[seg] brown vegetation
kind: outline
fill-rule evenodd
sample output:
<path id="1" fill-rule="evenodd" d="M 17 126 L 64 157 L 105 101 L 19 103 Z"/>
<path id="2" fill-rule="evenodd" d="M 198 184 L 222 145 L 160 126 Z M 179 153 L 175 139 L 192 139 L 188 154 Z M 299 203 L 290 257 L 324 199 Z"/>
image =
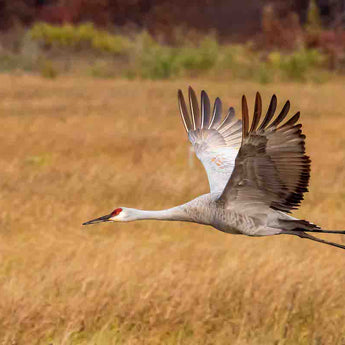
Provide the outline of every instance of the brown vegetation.
<path id="1" fill-rule="evenodd" d="M 195 169 L 188 168 L 188 149 L 187 140 L 177 112 L 176 89 L 188 87 L 187 80 L 156 82 L 148 81 L 102 80 L 60 77 L 53 81 L 29 76 L 0 76 L 0 100 L 1 132 L 0 141 L 1 177 L 0 220 L 0 339 L 2 344 L 218 344 L 266 344 L 343 344 L 345 340 L 345 269 L 345 255 L 343 251 L 304 240 L 285 236 L 266 238 L 252 238 L 228 235 L 196 224 L 145 222 L 122 224 L 105 224 L 82 229 L 81 222 L 104 214 L 121 205 L 158 210 L 181 203 L 209 190 L 203 168 L 195 161 Z M 259 88 L 266 104 L 274 91 L 282 103 L 289 97 L 294 110 L 301 110 L 308 150 L 313 162 L 311 190 L 297 215 L 330 229 L 344 228 L 345 188 L 345 157 L 343 80 L 321 85 L 285 84 L 262 86 L 254 83 L 195 80 L 192 86 L 198 90 L 206 88 L 212 97 L 220 96 L 225 104 L 239 108 L 240 96 L 244 91 L 251 100 Z M 331 238 L 342 242 L 343 237 L 336 235 Z"/>
<path id="2" fill-rule="evenodd" d="M 113 26 L 130 29 L 143 29 L 147 30 L 156 37 L 174 40 L 173 33 L 177 27 L 184 30 L 191 29 L 205 34 L 211 30 L 216 32 L 223 39 L 251 38 L 260 31 L 262 13 L 264 6 L 268 5 L 274 8 L 275 18 L 289 24 L 284 19 L 293 12 L 298 16 L 300 22 L 305 23 L 307 18 L 306 14 L 309 6 L 310 0 L 266 0 L 262 1 L 248 0 L 236 1 L 232 0 L 195 0 L 189 1 L 177 0 L 173 1 L 165 0 L 33 0 L 0 0 L 0 29 L 7 29 L 22 25 L 26 26 L 32 24 L 36 21 L 41 21 L 58 24 L 71 23 L 93 22 L 98 26 L 112 28 Z M 334 0 L 328 3 L 324 1 L 323 7 L 327 9 L 323 22 L 329 27 L 337 18 L 341 18 L 343 7 L 340 0 Z"/>
<path id="3" fill-rule="evenodd" d="M 158 36 L 167 38 L 171 37 L 171 32 L 179 27 L 195 29 L 204 33 L 212 30 L 216 31 L 223 37 L 235 37 L 255 34 L 260 28 L 260 19 L 262 3 L 251 0 L 234 1 L 222 0 L 194 0 L 190 1 L 176 0 L 172 2 L 167 0 L 47 0 L 1 0 L 0 5 L 0 28 L 7 29 L 20 23 L 26 25 L 31 24 L 36 21 L 43 21 L 51 23 L 69 23 L 94 22 L 97 26 L 108 27 L 125 27 L 145 29 Z"/>

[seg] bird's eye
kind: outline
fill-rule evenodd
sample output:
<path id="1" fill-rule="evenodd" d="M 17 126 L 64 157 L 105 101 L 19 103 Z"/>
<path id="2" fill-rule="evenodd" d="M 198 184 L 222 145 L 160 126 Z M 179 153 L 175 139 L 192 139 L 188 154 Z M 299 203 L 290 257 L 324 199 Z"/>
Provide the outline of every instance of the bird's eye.
<path id="1" fill-rule="evenodd" d="M 122 211 L 122 208 L 118 208 L 114 210 L 111 214 L 111 216 L 115 216 L 119 215 Z"/>

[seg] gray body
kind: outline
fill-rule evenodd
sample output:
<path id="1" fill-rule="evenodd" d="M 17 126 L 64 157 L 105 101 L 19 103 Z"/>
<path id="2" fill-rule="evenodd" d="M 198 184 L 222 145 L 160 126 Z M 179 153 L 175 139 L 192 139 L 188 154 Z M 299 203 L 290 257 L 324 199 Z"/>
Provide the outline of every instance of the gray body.
<path id="1" fill-rule="evenodd" d="M 227 206 L 218 200 L 222 193 L 208 193 L 200 196 L 183 205 L 179 206 L 181 214 L 180 221 L 188 221 L 211 226 L 218 230 L 231 234 L 241 234 L 251 236 L 258 236 L 273 235 L 281 233 L 284 229 L 280 229 L 279 219 L 296 219 L 281 212 L 265 207 L 254 210 L 243 208 L 238 208 L 235 204 Z"/>

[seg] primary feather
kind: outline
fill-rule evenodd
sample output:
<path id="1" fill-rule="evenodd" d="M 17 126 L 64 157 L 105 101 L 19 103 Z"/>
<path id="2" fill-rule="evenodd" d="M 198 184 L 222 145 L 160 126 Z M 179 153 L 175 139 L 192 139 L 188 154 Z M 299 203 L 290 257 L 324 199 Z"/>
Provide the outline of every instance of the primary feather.
<path id="1" fill-rule="evenodd" d="M 305 137 L 302 133 L 300 124 L 295 125 L 299 118 L 299 112 L 284 123 L 287 113 L 287 105 L 270 126 L 269 123 L 273 116 L 276 100 L 275 96 L 272 97 L 271 104 L 264 119 L 258 129 L 262 108 L 261 96 L 257 93 L 256 98 L 254 114 L 250 131 L 247 130 L 249 121 L 246 98 L 243 96 L 243 116 L 244 130 L 241 148 L 236 159 L 235 168 L 220 198 L 224 203 L 248 204 L 253 202 L 265 204 L 274 209 L 285 212 L 289 212 L 299 206 L 304 194 L 307 190 L 310 174 L 310 159 L 305 154 Z"/>
<path id="2" fill-rule="evenodd" d="M 208 177 L 211 192 L 218 192 L 223 190 L 229 178 L 234 167 L 234 162 L 240 146 L 241 140 L 241 121 L 235 118 L 234 108 L 230 108 L 226 116 L 222 119 L 222 105 L 219 97 L 215 100 L 212 113 L 209 98 L 205 91 L 201 91 L 201 112 L 199 109 L 197 98 L 193 89 L 189 87 L 189 95 L 190 113 L 188 112 L 182 91 L 178 90 L 178 99 L 180 114 L 189 139 L 193 146 L 196 154 L 204 166 Z"/>

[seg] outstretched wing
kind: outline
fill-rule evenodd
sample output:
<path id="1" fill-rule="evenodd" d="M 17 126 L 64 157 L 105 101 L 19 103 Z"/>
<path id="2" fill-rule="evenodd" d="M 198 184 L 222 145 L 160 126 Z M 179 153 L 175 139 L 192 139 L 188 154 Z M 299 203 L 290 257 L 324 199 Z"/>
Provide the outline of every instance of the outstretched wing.
<path id="1" fill-rule="evenodd" d="M 235 164 L 235 168 L 219 200 L 227 205 L 234 203 L 239 206 L 244 205 L 252 206 L 264 204 L 272 208 L 285 212 L 289 212 L 299 206 L 304 194 L 307 190 L 310 176 L 310 159 L 305 154 L 305 137 L 302 133 L 300 124 L 296 124 L 300 116 L 299 112 L 283 123 L 289 111 L 290 105 L 288 100 L 279 115 L 272 121 L 276 108 L 277 100 L 274 94 L 272 98 L 266 115 L 260 125 L 260 119 L 262 111 L 262 101 L 259 93 L 257 93 L 252 123 L 249 130 L 248 106 L 244 95 L 242 99 L 242 107 L 243 139 Z"/>
<path id="2" fill-rule="evenodd" d="M 204 166 L 208 177 L 211 192 L 221 192 L 224 188 L 233 170 L 236 157 L 240 146 L 242 134 L 241 129 L 241 121 L 236 119 L 234 110 L 231 106 L 226 116 L 222 119 L 222 104 L 220 99 L 216 97 L 212 113 L 209 98 L 205 91 L 201 91 L 201 110 L 199 110 L 198 102 L 195 93 L 191 87 L 189 87 L 189 95 L 190 115 L 188 112 L 186 104 L 181 90 L 178 91 L 178 98 L 179 108 L 183 123 L 188 135 L 188 137 L 194 148 L 196 154 Z"/>

